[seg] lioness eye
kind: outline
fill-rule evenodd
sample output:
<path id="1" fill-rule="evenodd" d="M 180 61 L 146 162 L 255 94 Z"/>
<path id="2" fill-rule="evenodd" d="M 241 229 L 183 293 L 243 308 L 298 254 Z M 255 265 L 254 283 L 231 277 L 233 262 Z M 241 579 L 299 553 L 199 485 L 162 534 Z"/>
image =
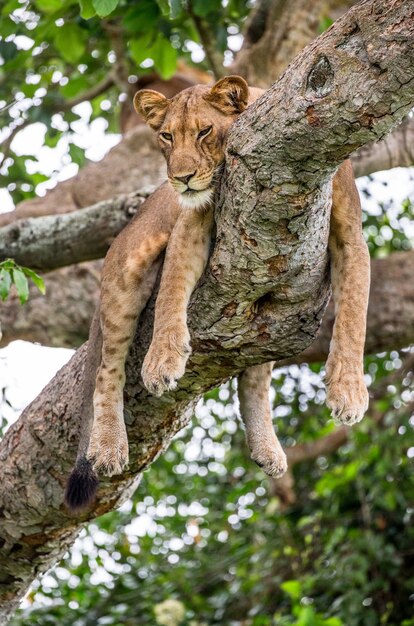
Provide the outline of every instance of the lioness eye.
<path id="1" fill-rule="evenodd" d="M 210 126 L 206 128 L 201 130 L 198 134 L 198 138 L 201 138 L 209 134 L 212 129 L 212 126 Z"/>
<path id="2" fill-rule="evenodd" d="M 172 135 L 169 133 L 163 132 L 161 133 L 160 133 L 163 138 L 168 141 L 172 141 Z"/>

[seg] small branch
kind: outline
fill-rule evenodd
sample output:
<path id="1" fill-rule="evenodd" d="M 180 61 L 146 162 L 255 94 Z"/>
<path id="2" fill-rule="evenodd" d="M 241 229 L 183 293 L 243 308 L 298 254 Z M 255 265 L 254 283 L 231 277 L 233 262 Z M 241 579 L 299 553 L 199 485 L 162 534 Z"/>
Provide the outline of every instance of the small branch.
<path id="1" fill-rule="evenodd" d="M 90 100 L 101 94 L 106 92 L 114 83 L 113 73 L 109 73 L 103 80 L 81 94 L 67 101 L 62 101 L 55 106 L 48 110 L 54 112 L 68 111 L 78 104 L 85 101 Z M 14 128 L 9 135 L 0 145 L 0 150 L 2 154 L 0 158 L 0 167 L 1 167 L 10 154 L 10 147 L 12 142 L 18 133 L 34 122 L 27 119 Z"/>
<path id="2" fill-rule="evenodd" d="M 275 2 L 271 0 L 259 0 L 254 6 L 247 20 L 245 29 L 244 30 L 244 34 L 243 49 L 248 48 L 259 41 L 266 31 L 267 22 L 272 5 L 275 5 Z M 286 0 L 282 0 L 283 3 Z"/>
<path id="3" fill-rule="evenodd" d="M 353 166 L 356 177 L 368 175 L 378 171 L 387 170 L 397 167 L 409 167 L 414 165 L 414 118 L 408 116 L 394 132 L 387 136 L 379 142 L 371 143 L 359 149 L 352 157 Z"/>
<path id="4" fill-rule="evenodd" d="M 104 79 L 89 89 L 83 92 L 77 96 L 58 105 L 57 109 L 60 111 L 65 110 L 63 111 L 71 110 L 75 106 L 85 101 L 89 101 L 100 95 L 104 93 L 111 87 L 115 84 L 114 73 L 110 72 Z"/>
<path id="5" fill-rule="evenodd" d="M 0 145 L 0 151 L 2 152 L 2 156 L 0 158 L 0 167 L 2 166 L 5 160 L 9 157 L 10 153 L 10 147 L 12 142 L 18 133 L 30 124 L 29 120 L 24 120 L 21 124 L 17 126 L 11 131 L 9 135 Z"/>
<path id="6" fill-rule="evenodd" d="M 126 92 L 128 95 L 131 91 L 131 85 L 128 81 L 129 69 L 126 59 L 128 58 L 125 46 L 124 33 L 122 27 L 115 23 L 108 21 L 104 21 L 102 25 L 110 40 L 111 46 L 116 58 L 114 66 L 111 73 L 114 82 L 118 87 L 121 92 Z"/>
<path id="7" fill-rule="evenodd" d="M 214 75 L 217 80 L 225 75 L 225 69 L 223 66 L 223 57 L 217 50 L 215 46 L 215 37 L 205 20 L 204 20 L 195 14 L 190 3 L 188 6 L 188 11 L 198 32 L 209 66 Z"/>
<path id="8" fill-rule="evenodd" d="M 106 253 L 113 239 L 126 225 L 149 193 L 147 189 L 98 203 L 88 208 L 57 216 L 53 215 L 19 220 L 1 229 L 0 252 L 0 261 L 11 257 L 19 264 L 28 266 L 34 269 L 46 271 L 84 261 L 102 258 Z"/>

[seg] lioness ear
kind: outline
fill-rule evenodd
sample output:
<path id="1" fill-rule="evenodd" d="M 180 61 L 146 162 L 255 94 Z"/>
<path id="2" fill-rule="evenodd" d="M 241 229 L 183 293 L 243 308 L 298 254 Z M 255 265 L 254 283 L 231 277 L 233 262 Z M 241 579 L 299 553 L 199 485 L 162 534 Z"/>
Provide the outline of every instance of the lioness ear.
<path id="1" fill-rule="evenodd" d="M 153 90 L 145 89 L 137 92 L 134 97 L 134 107 L 137 113 L 141 115 L 149 126 L 155 130 L 158 130 L 162 124 L 168 107 L 168 101 L 166 97 L 160 93 Z"/>
<path id="2" fill-rule="evenodd" d="M 219 80 L 211 89 L 206 98 L 211 104 L 226 114 L 231 114 L 240 113 L 247 108 L 248 100 L 248 86 L 246 82 L 242 77 L 236 76 L 228 76 Z"/>

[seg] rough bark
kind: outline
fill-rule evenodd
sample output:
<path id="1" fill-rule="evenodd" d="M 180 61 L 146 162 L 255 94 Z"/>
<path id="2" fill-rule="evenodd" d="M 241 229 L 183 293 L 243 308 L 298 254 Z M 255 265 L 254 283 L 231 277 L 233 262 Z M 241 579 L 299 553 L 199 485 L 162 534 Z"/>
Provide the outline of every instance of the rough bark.
<path id="1" fill-rule="evenodd" d="M 243 45 L 229 71 L 244 76 L 249 83 L 260 87 L 267 88 L 280 77 L 292 59 L 298 54 L 333 21 L 337 19 L 352 6 L 357 4 L 358 0 L 263 0 L 257 3 L 250 17 L 245 33 Z"/>
<path id="2" fill-rule="evenodd" d="M 217 236 L 209 267 L 190 304 L 189 317 L 194 352 L 178 390 L 160 399 L 147 396 L 138 379 L 139 366 L 151 335 L 151 307 L 147 308 L 128 358 L 125 394 L 125 413 L 130 442 L 131 464 L 127 473 L 102 482 L 98 502 L 82 521 L 114 508 L 135 488 L 140 473 L 165 449 L 174 434 L 187 422 L 195 400 L 204 391 L 249 364 L 284 358 L 301 351 L 314 339 L 328 294 L 326 246 L 328 229 L 330 177 L 335 167 L 350 151 L 383 134 L 405 114 L 414 102 L 414 1 L 396 0 L 386 9 L 382 0 L 372 0 L 361 3 L 297 58 L 283 77 L 258 103 L 242 115 L 230 134 L 227 164 L 217 209 Z M 69 517 L 62 504 L 63 485 L 74 456 L 79 431 L 81 388 L 85 350 L 81 347 L 7 433 L 0 448 L 3 472 L 0 515 L 0 595 L 4 620 L 35 575 L 49 567 L 65 552 L 83 522 Z"/>
<path id="3" fill-rule="evenodd" d="M 414 165 L 414 118 L 408 116 L 394 132 L 390 134 L 381 141 L 367 145 L 360 149 L 353 155 L 352 159 L 355 175 L 356 177 L 368 175 L 378 171 L 387 170 L 397 167 L 408 167 Z"/>
<path id="4" fill-rule="evenodd" d="M 90 188 L 98 188 L 101 201 L 91 206 L 83 205 L 77 210 L 72 202 L 58 207 L 58 213 L 17 218 L 29 208 L 24 202 L 13 221 L 8 213 L 3 216 L 3 221 L 8 224 L 0 228 L 0 261 L 10 257 L 20 264 L 42 271 L 48 271 L 80 262 L 102 258 L 106 253 L 112 240 L 125 226 L 136 212 L 140 204 L 154 188 L 154 182 L 159 178 L 158 174 L 163 168 L 159 153 L 152 152 L 154 145 L 152 136 L 150 165 L 158 167 L 153 176 L 144 170 L 143 177 L 148 186 L 137 188 L 137 173 L 135 169 L 127 171 L 122 183 L 128 193 L 117 196 L 113 193 L 121 190 L 120 180 L 112 190 L 107 179 L 105 188 L 100 188 L 101 169 L 95 163 L 97 178 L 89 171 L 88 177 Z M 414 119 L 407 117 L 393 133 L 378 142 L 373 142 L 356 151 L 351 157 L 356 177 L 364 176 L 380 170 L 385 170 L 400 166 L 414 165 Z M 56 198 L 51 191 L 43 206 L 42 199 L 38 198 L 30 201 L 30 211 L 49 210 L 51 205 L 55 206 Z M 122 163 L 129 152 L 131 157 L 136 151 L 134 143 L 129 141 L 123 144 Z M 106 171 L 119 158 L 111 151 L 101 163 Z M 146 140 L 148 136 L 141 128 L 130 135 L 137 135 Z M 89 199 L 88 195 L 83 198 L 83 203 Z"/>
<path id="5" fill-rule="evenodd" d="M 164 164 L 151 131 L 142 127 L 134 128 L 140 122 L 136 113 L 129 109 L 123 113 L 122 128 L 129 130 L 119 144 L 100 162 L 83 168 L 77 176 L 60 184 L 44 197 L 22 202 L 14 212 L 0 216 L 0 225 L 13 223 L 16 228 L 10 228 L 11 239 L 30 236 L 31 225 L 26 223 L 15 224 L 16 219 L 30 216 L 66 213 L 88 206 L 99 200 L 106 200 L 120 193 L 128 193 L 149 185 L 156 185 L 165 171 Z M 2 346 L 14 339 L 24 338 L 50 345 L 78 346 L 87 336 L 90 318 L 84 313 L 77 318 L 72 313 L 73 302 L 82 302 L 83 311 L 92 314 L 98 295 L 98 288 L 93 294 L 90 284 L 96 284 L 96 264 L 83 264 L 80 273 L 74 268 L 46 277 L 49 287 L 46 297 L 41 301 L 36 296 L 23 312 L 17 300 L 13 298 L 2 304 L 3 336 Z M 280 0 L 262 0 L 253 13 L 245 37 L 245 43 L 232 70 L 248 75 L 253 83 L 258 84 L 257 73 L 264 67 L 268 77 L 264 84 L 269 84 L 281 67 L 285 67 L 295 51 L 312 39 L 326 18 L 333 18 L 345 10 L 352 0 L 314 0 L 304 8 L 301 2 L 288 3 Z M 357 177 L 380 169 L 414 164 L 414 154 L 411 149 L 413 121 L 408 118 L 399 128 L 382 141 L 365 147 L 352 156 Z M 153 76 L 146 77 L 144 86 L 161 90 L 170 98 L 177 89 L 187 87 L 190 81 L 207 82 L 208 76 L 204 73 L 189 73 L 189 68 L 180 67 L 180 74 L 170 81 L 163 81 Z M 42 248 L 46 245 L 43 237 L 29 243 L 37 259 L 49 253 Z M 71 244 L 72 262 L 80 261 L 83 257 L 76 259 L 77 250 L 82 248 L 81 237 L 76 233 L 77 242 Z M 19 257 L 22 264 L 31 265 L 23 246 L 19 246 Z M 108 233 L 108 239 L 117 234 L 121 222 L 111 220 L 112 229 Z M 8 246 L 3 250 L 4 256 L 13 256 L 16 246 Z M 41 311 L 41 321 L 34 312 L 38 305 Z M 57 303 L 55 284 L 59 286 L 60 297 Z M 268 54 L 268 45 L 276 52 L 274 57 Z M 258 63 L 260 50 L 267 52 Z M 0 240 L 6 237 L 5 231 L 0 231 Z M 302 37 L 296 37 L 299 28 Z M 95 231 L 92 221 L 90 230 Z M 101 244 L 94 242 L 98 249 Z M 284 32 L 286 24 L 290 28 Z"/>
<path id="6" fill-rule="evenodd" d="M 365 350 L 367 354 L 401 348 L 414 342 L 414 292 L 412 279 L 414 268 L 414 251 L 404 253 L 395 253 L 385 259 L 377 259 L 372 261 L 372 277 L 368 310 L 367 331 Z M 315 341 L 301 354 L 294 357 L 290 363 L 319 362 L 325 360 L 328 353 L 334 319 L 334 312 L 332 302 L 324 316 L 322 327 Z"/>
<path id="7" fill-rule="evenodd" d="M 2 324 L 3 336 L 0 346 L 7 345 L 10 341 L 18 339 L 37 342 L 54 347 L 78 347 L 87 340 L 89 325 L 99 297 L 100 274 L 101 262 L 83 264 L 49 273 L 45 277 L 48 299 L 46 299 L 33 287 L 27 304 L 22 308 L 16 296 L 12 296 L 9 305 L 2 307 L 0 319 Z M 414 251 L 402 253 L 395 253 L 385 259 L 373 259 L 372 264 L 372 276 L 369 307 L 366 346 L 366 354 L 401 348 L 414 342 L 414 299 L 412 285 L 412 277 L 414 273 Z M 333 304 L 330 303 L 324 315 L 321 328 L 316 339 L 306 351 L 291 358 L 288 363 L 318 362 L 326 359 L 328 352 L 334 318 Z"/>

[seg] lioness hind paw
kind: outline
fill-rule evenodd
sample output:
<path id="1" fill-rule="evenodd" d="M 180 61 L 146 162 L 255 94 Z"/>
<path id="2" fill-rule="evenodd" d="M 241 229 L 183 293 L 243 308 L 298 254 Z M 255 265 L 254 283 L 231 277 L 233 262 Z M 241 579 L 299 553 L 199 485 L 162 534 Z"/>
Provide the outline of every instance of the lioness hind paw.
<path id="1" fill-rule="evenodd" d="M 287 459 L 284 452 L 275 450 L 264 453 L 262 451 L 257 453 L 252 452 L 251 457 L 254 462 L 269 476 L 275 478 L 279 478 L 285 474 L 288 468 Z"/>

